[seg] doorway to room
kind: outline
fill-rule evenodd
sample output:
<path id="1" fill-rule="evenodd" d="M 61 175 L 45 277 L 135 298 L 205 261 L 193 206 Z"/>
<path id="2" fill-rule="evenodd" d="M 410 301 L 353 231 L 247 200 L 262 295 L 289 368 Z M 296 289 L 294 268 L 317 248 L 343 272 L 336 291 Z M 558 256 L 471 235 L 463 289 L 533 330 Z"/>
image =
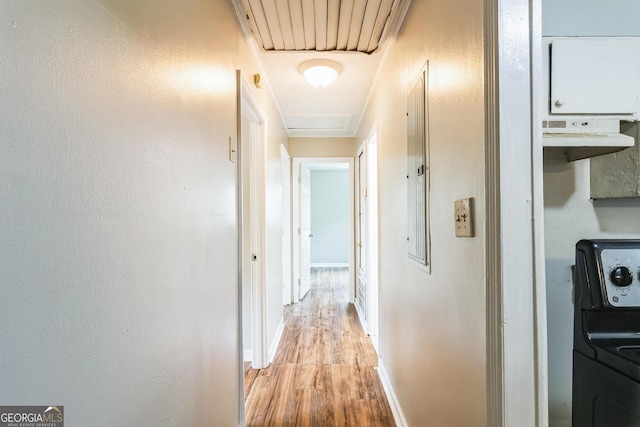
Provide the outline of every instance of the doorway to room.
<path id="1" fill-rule="evenodd" d="M 347 269 L 349 280 L 349 301 L 353 303 L 355 299 L 354 248 L 354 158 L 293 158 L 293 261 L 292 302 L 297 302 L 303 299 L 311 288 L 312 269 L 327 268 Z"/>

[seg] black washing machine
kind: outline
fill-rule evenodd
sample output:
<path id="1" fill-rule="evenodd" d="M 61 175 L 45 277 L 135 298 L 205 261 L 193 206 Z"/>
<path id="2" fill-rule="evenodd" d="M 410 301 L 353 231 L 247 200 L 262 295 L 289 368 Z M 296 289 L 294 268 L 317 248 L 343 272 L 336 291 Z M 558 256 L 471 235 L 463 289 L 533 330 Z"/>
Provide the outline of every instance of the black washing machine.
<path id="1" fill-rule="evenodd" d="M 572 427 L 640 427 L 640 240 L 581 240 L 576 246 L 573 372 Z"/>

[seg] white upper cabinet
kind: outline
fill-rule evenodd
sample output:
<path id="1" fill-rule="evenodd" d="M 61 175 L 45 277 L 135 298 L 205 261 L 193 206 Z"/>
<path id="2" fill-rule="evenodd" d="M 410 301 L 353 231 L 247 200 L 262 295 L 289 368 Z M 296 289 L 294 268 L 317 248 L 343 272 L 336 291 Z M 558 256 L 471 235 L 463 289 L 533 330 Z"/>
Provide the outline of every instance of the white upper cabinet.
<path id="1" fill-rule="evenodd" d="M 577 114 L 602 115 L 636 115 L 639 108 L 639 45 L 637 40 L 626 38 L 558 38 L 551 42 L 550 86 L 549 111 L 552 115 L 573 115 Z"/>

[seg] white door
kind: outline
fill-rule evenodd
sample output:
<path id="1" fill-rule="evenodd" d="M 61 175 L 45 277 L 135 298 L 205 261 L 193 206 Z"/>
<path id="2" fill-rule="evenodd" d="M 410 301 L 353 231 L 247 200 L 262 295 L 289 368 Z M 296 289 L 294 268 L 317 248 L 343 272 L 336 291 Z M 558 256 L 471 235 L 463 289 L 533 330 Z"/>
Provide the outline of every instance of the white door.
<path id="1" fill-rule="evenodd" d="M 310 196 L 311 192 L 310 185 L 310 170 L 304 165 L 300 165 L 300 206 L 299 231 L 300 249 L 299 253 L 300 259 L 299 263 L 300 267 L 300 272 L 298 298 L 301 300 L 310 289 L 311 285 L 310 262 L 311 255 L 310 244 L 311 235 L 310 224 Z"/>

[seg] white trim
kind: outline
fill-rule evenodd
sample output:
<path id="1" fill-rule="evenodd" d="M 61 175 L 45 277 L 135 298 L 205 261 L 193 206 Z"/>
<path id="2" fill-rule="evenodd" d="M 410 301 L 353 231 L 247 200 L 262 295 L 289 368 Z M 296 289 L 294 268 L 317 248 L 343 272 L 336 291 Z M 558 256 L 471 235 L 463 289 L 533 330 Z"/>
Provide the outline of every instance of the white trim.
<path id="1" fill-rule="evenodd" d="M 293 302 L 292 258 L 292 243 L 291 200 L 291 158 L 285 146 L 281 144 L 280 149 L 281 153 L 282 181 L 282 264 L 283 286 L 283 305 L 287 305 Z"/>
<path id="2" fill-rule="evenodd" d="M 241 107 L 240 120 L 245 114 L 249 121 L 249 147 L 245 147 L 245 153 L 250 152 L 250 190 L 252 203 L 250 207 L 251 229 L 251 253 L 257 255 L 252 268 L 252 299 L 252 324 L 253 338 L 252 345 L 253 355 L 252 366 L 257 369 L 263 368 L 268 365 L 267 343 L 267 315 L 266 292 L 266 242 L 265 191 L 266 152 L 265 147 L 267 139 L 267 125 L 266 116 L 253 97 L 249 84 L 245 78 L 241 78 Z M 241 130 L 239 130 L 240 138 L 242 140 Z"/>
<path id="3" fill-rule="evenodd" d="M 547 307 L 544 230 L 543 165 L 543 148 L 541 110 L 538 108 L 541 104 L 542 91 L 536 90 L 542 86 L 542 4 L 542 0 L 531 0 L 531 64 L 532 94 L 532 159 L 533 181 L 533 216 L 534 266 L 535 332 L 537 388 L 536 390 L 538 426 L 544 427 L 548 425 L 549 414 L 548 379 L 548 350 Z"/>
<path id="4" fill-rule="evenodd" d="M 300 211 L 299 185 L 298 181 L 300 170 L 300 165 L 305 164 L 310 164 L 315 165 L 327 163 L 347 163 L 349 172 L 349 216 L 350 220 L 349 241 L 349 246 L 351 249 L 349 253 L 349 300 L 352 304 L 355 300 L 355 268 L 354 264 L 355 252 L 355 230 L 354 187 L 355 183 L 354 164 L 354 157 L 293 157 L 292 188 L 293 203 L 292 210 L 292 234 L 293 272 L 292 281 L 294 290 L 293 294 L 294 302 L 298 302 L 298 280 L 300 276 L 299 255 L 300 245 L 297 230 L 299 226 L 299 209 Z"/>
<path id="5" fill-rule="evenodd" d="M 380 52 L 381 58 L 362 109 L 356 125 L 355 130 L 352 136 L 357 136 L 364 117 L 364 113 L 368 108 L 376 88 L 377 88 L 392 47 L 394 43 L 411 4 L 411 0 L 402 0 L 398 4 L 398 14 L 396 14 L 397 20 L 386 27 L 388 28 L 388 36 L 384 38 L 383 46 L 381 46 L 377 52 Z M 385 34 L 387 31 L 385 28 Z"/>
<path id="6" fill-rule="evenodd" d="M 243 353 L 243 360 L 244 362 L 248 362 L 252 361 L 253 357 L 253 352 L 250 350 L 244 350 Z"/>
<path id="7" fill-rule="evenodd" d="M 310 264 L 312 268 L 342 268 L 349 267 L 349 263 L 348 262 L 346 263 L 312 263 Z"/>
<path id="8" fill-rule="evenodd" d="M 243 270 L 243 246 L 242 242 L 243 230 L 243 218 L 242 187 L 243 183 L 242 174 L 242 144 L 240 143 L 241 125 L 242 74 L 240 70 L 236 70 L 236 147 L 236 194 L 236 219 L 237 241 L 237 257 L 236 261 L 237 267 L 237 328 L 236 332 L 237 340 L 237 349 L 238 367 L 237 371 L 238 401 L 238 421 L 240 427 L 245 425 L 244 373 L 244 358 L 243 351 L 244 347 L 243 336 L 243 294 L 242 290 Z"/>
<path id="9" fill-rule="evenodd" d="M 485 0 L 485 51 L 486 145 L 485 150 L 486 228 L 487 362 L 487 425 L 498 427 L 508 426 L 543 427 L 547 425 L 548 402 L 546 396 L 546 340 L 544 299 L 543 240 L 539 232 L 542 228 L 542 164 L 539 128 L 532 120 L 538 121 L 537 106 L 533 101 L 538 99 L 536 73 L 539 68 L 539 52 L 535 38 L 540 35 L 539 3 L 532 4 L 527 0 Z"/>
<path id="10" fill-rule="evenodd" d="M 381 358 L 379 357 L 377 371 L 388 401 L 397 427 L 408 427 L 408 424 L 404 415 L 398 399 L 392 386 Z"/>
<path id="11" fill-rule="evenodd" d="M 274 361 L 276 353 L 282 337 L 284 329 L 284 321 L 285 320 L 281 319 L 277 329 L 274 337 L 269 348 L 269 363 L 272 363 Z"/>
<path id="12" fill-rule="evenodd" d="M 259 70 L 261 79 L 261 85 L 267 89 L 270 95 L 270 97 L 275 106 L 281 121 L 282 127 L 290 138 L 290 136 L 280 105 L 270 82 L 260 54 L 261 50 L 246 19 L 246 13 L 244 10 L 237 1 L 231 1 L 235 11 L 238 24 L 239 24 L 243 31 L 247 43 L 251 50 Z"/>
<path id="13" fill-rule="evenodd" d="M 370 335 L 368 326 L 365 320 L 364 321 L 364 316 L 358 304 L 353 304 L 356 310 L 357 316 L 360 324 L 364 331 L 367 335 Z M 378 352 L 376 348 L 376 353 L 378 356 Z"/>
<path id="14" fill-rule="evenodd" d="M 380 233 L 379 214 L 379 172 L 378 149 L 378 126 L 377 119 L 374 123 L 364 144 L 366 148 L 367 172 L 367 189 L 368 193 L 367 204 L 367 225 L 366 229 L 367 233 L 367 245 L 366 252 L 368 257 L 366 267 L 367 268 L 368 304 L 369 314 L 367 323 L 371 325 L 369 331 L 376 353 L 379 354 L 379 293 L 380 289 L 379 280 L 380 275 L 379 258 L 379 237 Z"/>

